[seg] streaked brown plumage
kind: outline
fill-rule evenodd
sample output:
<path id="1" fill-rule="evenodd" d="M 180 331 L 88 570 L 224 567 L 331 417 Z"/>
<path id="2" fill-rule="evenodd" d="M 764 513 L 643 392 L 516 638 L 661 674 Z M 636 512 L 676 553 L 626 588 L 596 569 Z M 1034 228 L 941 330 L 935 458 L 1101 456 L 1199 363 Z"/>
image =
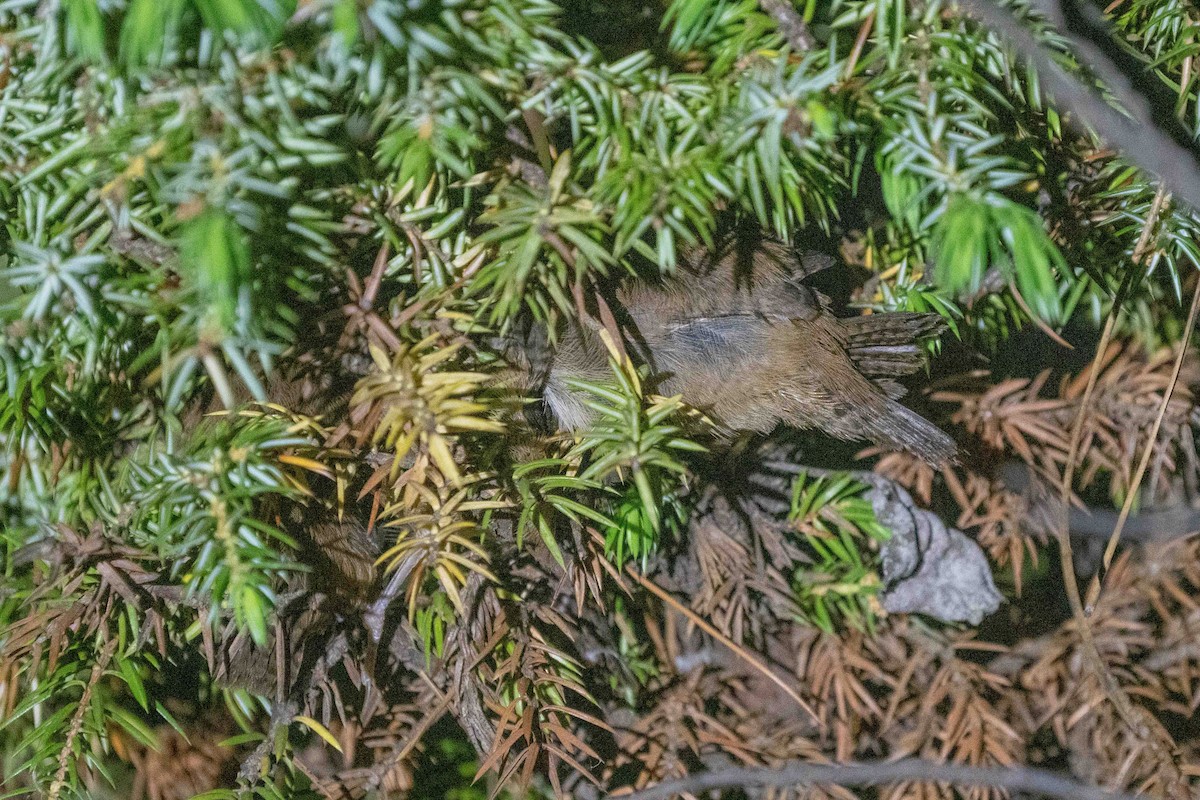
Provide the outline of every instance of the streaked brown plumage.
<path id="1" fill-rule="evenodd" d="M 674 276 L 660 283 L 628 283 L 618 294 L 632 351 L 653 369 L 660 394 L 681 394 L 686 402 L 704 411 L 728 431 L 768 432 L 781 423 L 804 429 L 817 429 L 842 440 L 865 440 L 911 452 L 934 464 L 953 458 L 955 443 L 934 425 L 896 401 L 904 391 L 893 379 L 916 371 L 924 363 L 919 338 L 938 334 L 944 327 L 938 315 L 895 312 L 840 319 L 829 311 L 828 299 L 799 281 L 830 264 L 827 258 L 809 255 L 800 258 L 781 244 L 760 239 L 747 245 L 744 238 L 730 239 L 718 250 L 693 254 Z M 548 407 L 563 429 L 585 427 L 592 413 L 565 381 L 570 377 L 599 379 L 607 375 L 607 356 L 595 334 L 576 325 L 571 327 L 551 354 L 527 346 L 524 360 Z M 534 365 L 544 364 L 541 377 Z"/>
<path id="2" fill-rule="evenodd" d="M 313 582 L 315 588 L 326 593 L 354 603 L 364 602 L 372 596 L 375 583 L 382 570 L 377 570 L 374 563 L 380 552 L 379 542 L 358 519 L 349 516 L 339 521 L 332 510 L 324 511 L 325 518 L 304 527 L 304 531 L 311 546 L 305 553 L 306 562 L 314 565 Z"/>

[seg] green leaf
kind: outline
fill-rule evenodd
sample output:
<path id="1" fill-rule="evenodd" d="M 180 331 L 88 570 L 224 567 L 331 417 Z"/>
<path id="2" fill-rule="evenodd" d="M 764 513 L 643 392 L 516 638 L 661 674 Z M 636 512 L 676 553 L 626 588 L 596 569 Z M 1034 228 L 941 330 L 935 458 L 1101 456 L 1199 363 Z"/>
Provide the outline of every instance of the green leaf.
<path id="1" fill-rule="evenodd" d="M 354 45 L 360 34 L 360 27 L 358 17 L 358 9 L 356 0 L 338 0 L 333 6 L 333 30 L 341 37 L 343 46 L 348 48 Z"/>
<path id="2" fill-rule="evenodd" d="M 130 0 L 121 28 L 118 53 L 122 62 L 129 68 L 155 64 L 161 56 L 165 40 L 177 29 L 184 10 L 183 0 Z"/>
<path id="3" fill-rule="evenodd" d="M 243 589 L 241 594 L 240 615 L 251 634 L 255 643 L 261 647 L 266 646 L 268 639 L 266 608 L 262 595 L 257 587 L 248 586 Z"/>
<path id="4" fill-rule="evenodd" d="M 181 226 L 180 235 L 181 266 L 196 284 L 208 308 L 208 319 L 217 326 L 217 330 L 227 333 L 233 332 L 240 315 L 239 308 L 250 293 L 251 270 L 249 242 L 244 232 L 227 212 L 217 208 L 208 208 Z"/>
<path id="5" fill-rule="evenodd" d="M 934 247 L 936 255 L 935 279 L 941 288 L 952 293 L 970 295 L 980 290 L 985 272 L 990 266 L 998 269 L 1006 279 L 1014 280 L 1023 297 L 1038 316 L 1049 322 L 1062 321 L 1063 309 L 1055 273 L 1064 274 L 1067 270 L 1065 260 L 1055 244 L 1047 236 L 1036 213 L 997 195 L 980 198 L 965 193 L 950 198 L 934 229 Z"/>
<path id="6" fill-rule="evenodd" d="M 128 686 L 131 693 L 143 710 L 148 710 L 148 700 L 143 682 L 138 672 L 138 668 L 131 660 L 123 658 L 117 660 L 118 673 Z"/>
<path id="7" fill-rule="evenodd" d="M 107 61 L 106 40 L 103 21 L 97 0 L 62 0 L 62 7 L 65 12 L 70 45 L 73 51 L 87 60 L 97 64 Z"/>
<path id="8" fill-rule="evenodd" d="M 308 716 L 298 715 L 293 718 L 293 722 L 297 722 L 307 727 L 338 752 L 342 753 L 343 751 L 340 743 L 327 728 L 316 720 Z"/>
<path id="9" fill-rule="evenodd" d="M 549 524 L 544 517 L 538 517 L 537 523 L 540 536 L 542 540 L 546 545 L 557 564 L 561 567 L 565 568 L 565 564 L 561 550 L 554 536 Z"/>
<path id="10" fill-rule="evenodd" d="M 137 741 L 147 747 L 157 751 L 160 747 L 156 735 L 143 721 L 119 706 L 111 706 L 105 709 L 109 719 L 115 722 Z"/>

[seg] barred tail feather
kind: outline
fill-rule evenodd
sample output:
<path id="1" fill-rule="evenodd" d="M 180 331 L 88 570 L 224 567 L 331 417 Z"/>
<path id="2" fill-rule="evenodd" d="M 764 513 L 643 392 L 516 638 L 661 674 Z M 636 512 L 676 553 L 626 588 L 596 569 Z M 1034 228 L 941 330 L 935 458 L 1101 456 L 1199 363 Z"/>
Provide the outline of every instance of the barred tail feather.
<path id="1" fill-rule="evenodd" d="M 888 400 L 882 412 L 864 414 L 861 420 L 866 429 L 864 435 L 879 444 L 887 445 L 910 452 L 934 466 L 947 462 L 955 462 L 957 448 L 954 440 L 939 428 L 915 412 L 893 400 Z"/>
<path id="2" fill-rule="evenodd" d="M 938 335 L 945 329 L 945 322 L 936 314 L 914 313 L 886 313 L 841 319 L 848 354 L 862 373 L 873 378 L 897 377 L 911 374 L 921 368 L 925 360 L 924 350 L 919 343 L 921 339 Z"/>

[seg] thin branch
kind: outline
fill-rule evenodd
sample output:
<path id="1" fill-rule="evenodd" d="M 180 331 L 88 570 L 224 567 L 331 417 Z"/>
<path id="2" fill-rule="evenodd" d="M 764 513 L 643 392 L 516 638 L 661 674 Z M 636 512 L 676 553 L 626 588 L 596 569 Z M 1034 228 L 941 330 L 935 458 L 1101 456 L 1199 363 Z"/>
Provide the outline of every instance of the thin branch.
<path id="1" fill-rule="evenodd" d="M 1183 501 L 1167 508 L 1131 514 L 1122 532 L 1122 538 L 1139 543 L 1164 542 L 1190 537 L 1200 532 L 1200 510 L 1193 509 Z M 1107 542 L 1111 535 L 1119 515 L 1118 511 L 1097 508 L 1077 509 L 1070 510 L 1070 531 L 1072 536 L 1093 538 Z"/>
<path id="2" fill-rule="evenodd" d="M 118 639 L 114 637 L 105 646 L 93 666 L 88 680 L 84 687 L 78 706 L 72 715 L 70 727 L 58 757 L 58 768 L 54 779 L 46 795 L 47 800 L 56 800 L 66 787 L 68 770 L 75 743 L 82 730 L 83 722 L 89 708 L 93 691 L 109 664 L 118 644 Z"/>
<path id="3" fill-rule="evenodd" d="M 799 52 L 806 52 L 814 48 L 816 43 L 809 30 L 805 21 L 789 0 L 760 0 L 760 6 L 775 22 L 780 32 L 792 50 Z"/>
<path id="4" fill-rule="evenodd" d="M 1008 285 L 1013 298 L 1021 309 L 1047 337 L 1065 349 L 1074 350 L 1074 346 L 1046 323 L 1043 319 L 1031 309 L 1016 285 L 1014 281 L 1010 280 Z"/>
<path id="5" fill-rule="evenodd" d="M 862 24 L 858 32 L 853 46 L 847 59 L 845 71 L 843 77 L 848 80 L 853 74 L 873 26 L 875 18 L 875 11 L 873 10 L 868 15 Z"/>
<path id="6" fill-rule="evenodd" d="M 1156 115 L 1148 100 L 1116 62 L 1095 40 L 1072 31 L 1070 22 L 1083 22 L 1101 37 L 1111 38 L 1108 25 L 1101 11 L 1088 3 L 1072 3 L 1069 12 L 1059 0 L 1033 0 L 1032 6 L 1041 12 L 1070 42 L 1071 50 L 1102 79 L 1114 96 L 1139 125 L 1156 126 Z"/>
<path id="7" fill-rule="evenodd" d="M 1043 83 L 1058 103 L 1076 115 L 1104 141 L 1122 152 L 1123 156 L 1158 178 L 1194 208 L 1200 208 L 1200 156 L 1194 149 L 1183 146 L 1155 124 L 1145 125 L 1136 124 L 1114 108 L 1096 91 L 1068 73 L 1053 58 L 1050 51 L 1036 40 L 1031 32 L 1010 10 L 994 0 L 959 0 L 959 4 L 984 25 L 1007 39 L 1037 71 Z M 1125 96 L 1125 92 L 1113 86 L 1114 97 L 1126 108 L 1138 108 L 1138 101 Z"/>
<path id="8" fill-rule="evenodd" d="M 1055 526 L 1055 533 L 1060 553 L 1060 567 L 1068 600 L 1079 636 L 1085 662 L 1098 681 L 1101 689 L 1117 711 L 1122 720 L 1139 739 L 1148 740 L 1148 733 L 1139 721 L 1128 696 L 1108 670 L 1096 646 L 1074 570 L 1074 561 L 1069 529 L 1069 514 L 1074 474 L 1084 427 L 1099 376 L 1101 362 L 1106 351 L 1126 294 L 1131 288 L 1150 245 L 1151 237 L 1167 198 L 1165 190 L 1160 187 L 1149 209 L 1141 234 L 1132 254 L 1133 268 L 1121 282 L 1106 321 L 1092 362 L 1089 379 L 1075 416 L 1062 477 L 1059 517 Z"/>
<path id="9" fill-rule="evenodd" d="M 450 688 L 447 693 L 456 699 L 453 714 L 482 761 L 497 743 L 495 728 L 485 714 L 480 682 L 474 670 L 486 653 L 486 647 L 473 640 L 471 630 L 478 622 L 476 615 L 480 605 L 480 594 L 483 589 L 483 577 L 478 573 L 473 572 L 468 579 L 461 594 L 464 612 L 460 620 L 446 636 L 447 647 L 453 645 L 459 654 L 451 667 Z"/>
<path id="10" fill-rule="evenodd" d="M 369 634 L 369 639 L 365 653 L 362 677 L 364 685 L 364 695 L 363 706 L 364 718 L 369 718 L 381 696 L 380 691 L 375 679 L 379 648 L 381 643 L 387 611 L 410 576 L 414 565 L 408 564 L 393 572 L 383 590 L 363 614 L 363 623 Z"/>
<path id="11" fill-rule="evenodd" d="M 1066 777 L 1048 771 L 1026 767 L 981 767 L 956 764 L 939 764 L 916 759 L 891 762 L 836 765 L 797 763 L 778 768 L 739 767 L 716 770 L 662 783 L 650 788 L 626 794 L 614 793 L 608 796 L 612 800 L 663 800 L 670 797 L 720 789 L 759 787 L 789 787 L 803 785 L 873 786 L 906 781 L 934 782 L 964 786 L 983 786 L 1069 800 L 1133 800 L 1134 796 L 1085 785 Z"/>
<path id="12" fill-rule="evenodd" d="M 1119 516 L 1104 553 L 1100 575 L 1107 572 L 1123 529 L 1128 519 L 1141 482 L 1155 447 L 1160 430 L 1179 378 L 1196 321 L 1198 308 L 1200 308 L 1200 279 L 1198 277 L 1178 354 L 1174 363 L 1169 384 L 1163 396 L 1144 451 L 1133 477 Z M 1094 604 L 1094 599 L 1090 598 L 1088 605 Z"/>
<path id="13" fill-rule="evenodd" d="M 243 760 L 237 773 L 239 781 L 255 787 L 265 776 L 268 760 L 275 749 L 277 735 L 291 724 L 298 712 L 296 703 L 289 701 L 272 703 L 266 731 L 262 740 Z"/>
<path id="14" fill-rule="evenodd" d="M 376 789 L 382 784 L 384 778 L 395 766 L 403 761 L 419 743 L 424 734 L 451 708 L 452 700 L 449 693 L 443 693 L 441 698 L 408 733 L 407 739 L 384 758 L 376 762 L 371 769 L 371 776 L 364 788 L 368 791 Z"/>
<path id="15" fill-rule="evenodd" d="M 816 721 L 819 719 L 813 710 L 790 684 L 778 676 L 770 667 L 754 654 L 721 632 L 705 619 L 673 597 L 670 593 L 634 569 L 632 565 L 626 565 L 626 571 L 637 583 L 684 616 L 707 634 L 711 636 L 779 687 Z M 593 538 L 602 543 L 598 535 L 593 532 Z"/>
<path id="16" fill-rule="evenodd" d="M 1082 431 L 1099 376 L 1101 361 L 1112 337 L 1115 323 L 1126 293 L 1131 287 L 1135 274 L 1131 272 L 1119 287 L 1102 331 L 1091 366 L 1088 380 L 1073 423 L 1064 467 L 1061 487 L 1059 537 L 1062 546 L 1063 576 L 1068 588 L 1068 594 L 1078 600 L 1079 595 L 1073 570 L 1073 560 L 1068 532 L 1069 524 L 1068 516 L 1072 494 L 1073 479 L 1082 437 Z M 1152 202 L 1143 225 L 1141 233 L 1132 253 L 1134 269 L 1138 269 L 1147 252 L 1152 235 L 1167 198 L 1165 190 L 1160 187 Z"/>

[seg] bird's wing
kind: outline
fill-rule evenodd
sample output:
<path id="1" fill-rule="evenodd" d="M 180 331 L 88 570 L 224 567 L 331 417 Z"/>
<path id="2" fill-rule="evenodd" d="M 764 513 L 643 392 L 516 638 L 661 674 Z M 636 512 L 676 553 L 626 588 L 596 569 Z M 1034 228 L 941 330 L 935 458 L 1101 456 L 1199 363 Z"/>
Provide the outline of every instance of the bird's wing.
<path id="1" fill-rule="evenodd" d="M 756 334 L 764 323 L 762 316 L 736 313 L 710 316 L 701 316 L 672 320 L 665 325 L 665 332 L 680 346 L 693 351 L 699 356 L 704 357 L 711 348 L 727 347 L 731 345 L 736 345 L 747 337 Z"/>
<path id="2" fill-rule="evenodd" d="M 749 313 L 719 313 L 667 317 L 639 314 L 636 322 L 643 336 L 648 358 L 653 367 L 660 372 L 685 373 L 704 369 L 716 364 L 726 364 L 744 360 L 752 356 L 754 348 L 762 346 L 762 336 L 769 323 L 760 315 Z"/>

